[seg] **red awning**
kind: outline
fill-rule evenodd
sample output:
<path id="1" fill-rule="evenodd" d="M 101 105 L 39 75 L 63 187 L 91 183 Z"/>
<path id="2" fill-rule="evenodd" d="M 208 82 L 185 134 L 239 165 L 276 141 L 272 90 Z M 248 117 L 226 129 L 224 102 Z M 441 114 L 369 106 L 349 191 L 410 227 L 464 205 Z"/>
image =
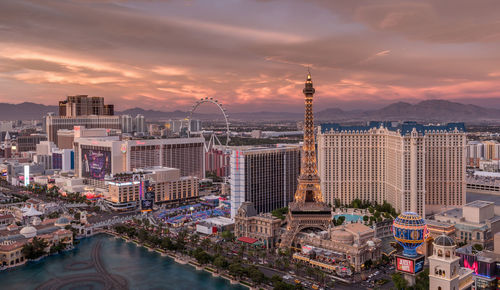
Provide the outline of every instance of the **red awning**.
<path id="1" fill-rule="evenodd" d="M 241 237 L 237 239 L 238 241 L 250 244 L 255 244 L 253 243 L 259 242 L 257 241 L 259 240 L 248 237 Z"/>

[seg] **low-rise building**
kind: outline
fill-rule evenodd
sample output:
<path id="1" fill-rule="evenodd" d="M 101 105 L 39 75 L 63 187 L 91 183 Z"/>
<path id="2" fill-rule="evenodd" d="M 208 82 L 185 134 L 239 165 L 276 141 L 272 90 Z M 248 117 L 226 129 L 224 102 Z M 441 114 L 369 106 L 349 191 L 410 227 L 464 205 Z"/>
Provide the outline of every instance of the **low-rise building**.
<path id="1" fill-rule="evenodd" d="M 234 222 L 232 219 L 225 217 L 212 217 L 214 218 L 209 218 L 200 222 L 196 224 L 196 232 L 209 235 L 214 234 L 221 233 L 224 231 L 232 231 L 234 228 Z"/>
<path id="2" fill-rule="evenodd" d="M 433 248 L 434 240 L 438 237 L 442 235 L 446 235 L 454 240 L 455 238 L 455 234 L 456 230 L 454 225 L 449 223 L 441 222 L 434 220 L 426 219 L 426 223 L 428 232 L 428 237 L 421 246 L 417 248 L 417 252 L 424 255 L 427 258 L 433 254 Z"/>
<path id="3" fill-rule="evenodd" d="M 455 235 L 457 241 L 466 242 L 472 244 L 479 244 L 485 247 L 493 247 L 493 235 L 500 231 L 500 216 L 495 215 L 495 206 L 494 202 L 482 201 L 478 200 L 467 204 L 460 208 L 449 210 L 435 215 L 435 221 L 442 222 L 455 225 L 456 231 Z"/>
<path id="4" fill-rule="evenodd" d="M 21 240 L 14 241 L 8 240 L 0 242 L 0 268 L 8 268 L 17 266 L 25 263 L 25 257 L 23 253 L 22 254 L 22 249 L 24 245 L 27 241 L 27 239 L 19 239 Z"/>
<path id="5" fill-rule="evenodd" d="M 11 214 L 7 213 L 9 214 L 0 214 L 0 230 L 6 229 L 7 227 L 8 226 L 14 222 L 15 222 L 15 217 Z"/>
<path id="6" fill-rule="evenodd" d="M 369 260 L 375 261 L 381 258 L 381 247 L 382 243 L 381 239 L 375 237 L 375 231 L 371 228 L 360 223 L 352 223 L 343 225 L 330 229 L 327 233 L 313 234 L 300 233 L 297 237 L 296 247 L 300 248 L 305 245 L 309 245 L 315 247 L 320 248 L 340 254 L 340 259 L 349 263 L 356 271 L 360 271 L 364 263 Z"/>
<path id="7" fill-rule="evenodd" d="M 465 246 L 456 250 L 456 254 L 460 257 L 460 266 L 472 270 L 474 277 L 474 281 L 475 289 L 495 290 L 500 288 L 500 270 L 497 265 L 500 263 L 500 254 L 485 250 L 481 251 L 477 251 L 474 247 L 470 246 Z"/>
<path id="8" fill-rule="evenodd" d="M 259 241 L 267 248 L 274 248 L 278 243 L 278 239 L 280 235 L 280 230 L 281 220 L 273 216 L 269 213 L 264 213 L 258 214 L 252 202 L 243 202 L 238 211 L 235 217 L 235 236 L 238 238 L 243 237 L 247 237 L 255 239 Z"/>
<path id="9" fill-rule="evenodd" d="M 24 227 L 10 226 L 5 230 L 0 230 L 0 268 L 9 268 L 21 265 L 26 262 L 26 258 L 22 251 L 24 245 L 32 241 L 34 237 L 45 240 L 49 246 L 44 250 L 48 253 L 51 247 L 55 245 L 62 244 L 70 248 L 73 244 L 73 232 L 54 225 L 55 219 L 47 219 L 42 222 L 38 219 L 38 221 Z"/>

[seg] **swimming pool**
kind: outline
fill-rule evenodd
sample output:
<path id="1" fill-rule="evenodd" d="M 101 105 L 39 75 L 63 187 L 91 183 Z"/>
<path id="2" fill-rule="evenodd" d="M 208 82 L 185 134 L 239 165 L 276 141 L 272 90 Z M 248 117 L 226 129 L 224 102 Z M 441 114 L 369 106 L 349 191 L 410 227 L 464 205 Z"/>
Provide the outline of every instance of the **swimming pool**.
<path id="1" fill-rule="evenodd" d="M 362 221 L 363 217 L 364 216 L 359 215 L 349 214 L 337 214 L 339 215 L 334 215 L 334 218 L 337 219 L 341 216 L 344 216 L 346 222 L 353 222 Z"/>

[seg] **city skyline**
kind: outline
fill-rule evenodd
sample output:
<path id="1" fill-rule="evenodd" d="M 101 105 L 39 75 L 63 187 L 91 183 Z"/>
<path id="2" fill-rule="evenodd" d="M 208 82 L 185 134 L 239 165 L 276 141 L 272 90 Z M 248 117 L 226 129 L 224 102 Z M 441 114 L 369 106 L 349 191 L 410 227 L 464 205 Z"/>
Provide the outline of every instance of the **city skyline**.
<path id="1" fill-rule="evenodd" d="M 90 0 L 69 2 L 3 1 L 0 5 L 0 87 L 0 102 L 19 103 L 24 101 L 53 105 L 64 96 L 82 94 L 101 96 L 121 110 L 134 107 L 164 110 L 188 110 L 197 99 L 207 96 L 215 97 L 234 111 L 258 111 L 278 108 L 282 111 L 300 111 L 303 101 L 300 91 L 306 69 L 310 66 L 318 89 L 317 108 L 336 107 L 347 109 L 361 109 L 378 108 L 397 101 L 414 103 L 429 99 L 442 99 L 500 108 L 498 95 L 500 52 L 496 48 L 500 39 L 496 17 L 500 8 L 492 2 L 471 3 L 467 1 L 381 1 L 376 3 L 335 1 L 245 1 L 208 3 L 199 1 L 107 1 Z"/>

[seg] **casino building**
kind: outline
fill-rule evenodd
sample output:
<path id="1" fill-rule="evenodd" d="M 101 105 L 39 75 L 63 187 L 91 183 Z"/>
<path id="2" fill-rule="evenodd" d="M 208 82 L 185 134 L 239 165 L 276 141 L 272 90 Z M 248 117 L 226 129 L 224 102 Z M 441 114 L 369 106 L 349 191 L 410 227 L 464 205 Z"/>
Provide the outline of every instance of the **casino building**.
<path id="1" fill-rule="evenodd" d="M 111 136 L 107 137 L 81 138 L 76 139 L 74 143 L 75 153 L 75 176 L 97 180 L 103 180 L 107 176 L 149 167 L 165 167 L 178 168 L 180 171 L 180 176 L 191 176 L 203 179 L 205 174 L 204 159 L 204 138 L 200 138 L 143 139 L 137 140 L 119 140 L 119 136 Z"/>

